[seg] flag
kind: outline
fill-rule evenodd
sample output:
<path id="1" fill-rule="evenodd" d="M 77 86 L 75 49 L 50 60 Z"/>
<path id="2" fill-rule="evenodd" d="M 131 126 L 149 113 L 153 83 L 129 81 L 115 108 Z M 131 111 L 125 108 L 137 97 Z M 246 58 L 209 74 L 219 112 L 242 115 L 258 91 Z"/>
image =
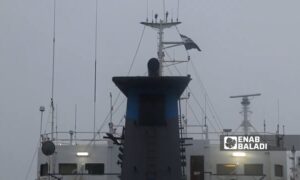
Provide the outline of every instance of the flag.
<path id="1" fill-rule="evenodd" d="M 194 48 L 198 50 L 198 51 L 202 51 L 201 50 L 195 42 L 190 38 L 184 35 L 180 34 L 180 38 L 181 37 L 183 42 L 186 49 L 187 50 L 194 49 Z"/>

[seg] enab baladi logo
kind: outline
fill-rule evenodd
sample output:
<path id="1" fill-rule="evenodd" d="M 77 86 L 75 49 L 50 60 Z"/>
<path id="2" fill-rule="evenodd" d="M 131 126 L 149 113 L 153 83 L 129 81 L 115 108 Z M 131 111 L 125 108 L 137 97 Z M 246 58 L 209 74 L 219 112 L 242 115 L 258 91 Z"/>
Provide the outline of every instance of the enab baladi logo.
<path id="1" fill-rule="evenodd" d="M 258 150 L 256 151 L 268 150 L 268 144 L 262 140 L 262 138 L 258 135 L 243 135 L 231 136 L 233 135 L 227 136 L 223 136 L 222 134 L 220 141 L 221 139 L 221 150 L 240 150 L 253 151 Z"/>

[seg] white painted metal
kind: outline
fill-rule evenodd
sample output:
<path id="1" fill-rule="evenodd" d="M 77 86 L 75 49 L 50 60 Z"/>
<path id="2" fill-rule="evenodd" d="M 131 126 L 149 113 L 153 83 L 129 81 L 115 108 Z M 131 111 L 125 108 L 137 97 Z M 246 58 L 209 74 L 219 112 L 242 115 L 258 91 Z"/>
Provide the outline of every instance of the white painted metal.
<path id="1" fill-rule="evenodd" d="M 220 151 L 220 144 L 209 144 L 209 141 L 203 140 L 193 140 L 190 142 L 194 145 L 188 146 L 186 151 L 187 167 L 186 169 L 187 179 L 190 180 L 190 157 L 196 155 L 200 156 L 204 156 L 204 164 L 205 180 L 218 180 L 222 179 L 227 180 L 248 180 L 259 179 L 259 176 L 242 176 L 244 174 L 244 164 L 263 164 L 263 173 L 267 176 L 265 176 L 264 180 L 287 180 L 287 153 L 284 151 L 264 151 L 260 152 L 256 151 L 247 151 L 245 157 L 232 157 L 232 151 Z M 240 174 L 241 176 L 232 175 L 233 176 L 225 176 L 217 175 L 217 169 L 216 171 L 217 164 L 236 164 L 237 166 L 236 174 Z M 283 177 L 275 177 L 275 165 L 277 164 L 283 166 Z"/>
<path id="2" fill-rule="evenodd" d="M 120 168 L 117 162 L 118 146 L 114 145 L 111 145 L 107 142 L 103 144 L 89 145 L 56 145 L 56 151 L 52 158 L 50 158 L 54 160 L 53 165 L 53 172 L 57 177 L 61 177 L 65 180 L 118 180 L 118 175 L 83 175 L 88 172 L 85 169 L 85 163 L 103 163 L 105 164 L 104 168 L 105 174 L 116 174 L 120 173 Z M 76 163 L 78 168 L 77 169 L 78 175 L 74 171 L 74 175 L 59 175 L 59 163 Z M 38 167 L 37 176 L 40 180 L 49 178 L 46 176 L 40 176 L 40 168 L 39 170 L 41 164 L 49 163 L 49 159 L 48 157 L 44 155 L 40 150 L 38 153 Z M 88 152 L 90 155 L 83 157 L 77 156 L 77 152 Z"/>
<path id="3" fill-rule="evenodd" d="M 187 144 L 193 144 L 186 147 L 186 170 L 187 180 L 190 180 L 190 160 L 191 156 L 204 156 L 204 164 L 205 180 L 218 180 L 223 179 L 248 180 L 259 179 L 259 176 L 238 176 L 234 175 L 230 176 L 225 176 L 217 175 L 217 164 L 236 164 L 237 168 L 235 173 L 240 175 L 244 174 L 244 164 L 263 164 L 263 173 L 266 175 L 264 180 L 286 180 L 288 172 L 287 163 L 287 152 L 264 151 L 260 152 L 247 151 L 245 157 L 232 157 L 232 151 L 220 151 L 220 144 L 212 144 L 207 140 L 199 140 L 187 140 Z M 116 174 L 120 173 L 120 167 L 117 163 L 118 159 L 117 157 L 119 152 L 118 146 L 111 143 L 108 141 L 102 144 L 90 145 L 56 145 L 56 152 L 51 159 L 53 159 L 53 169 L 55 174 L 58 174 L 58 167 L 60 163 L 76 163 L 78 166 L 77 172 L 80 174 L 85 173 L 84 168 L 85 163 L 105 163 L 105 174 L 115 174 L 113 175 L 64 175 L 66 176 L 56 175 L 59 177 L 63 177 L 64 180 L 78 179 L 85 180 L 116 180 L 119 178 Z M 283 166 L 284 173 L 283 177 L 275 177 L 275 167 L 276 163 Z M 41 151 L 38 152 L 38 168 L 41 164 L 48 163 L 49 158 L 43 155 Z M 78 157 L 76 152 L 88 152 L 90 156 L 84 157 Z M 39 177 L 40 173 L 38 169 L 38 178 L 42 179 L 46 177 Z"/>

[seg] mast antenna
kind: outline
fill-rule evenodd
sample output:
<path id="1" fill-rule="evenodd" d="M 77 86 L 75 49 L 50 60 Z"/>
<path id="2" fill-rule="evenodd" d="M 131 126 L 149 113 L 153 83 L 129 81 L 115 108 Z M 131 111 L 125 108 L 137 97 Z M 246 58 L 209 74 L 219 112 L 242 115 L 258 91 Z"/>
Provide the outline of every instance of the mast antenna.
<path id="1" fill-rule="evenodd" d="M 112 94 L 110 91 L 110 123 L 112 123 L 113 107 L 112 100 Z"/>
<path id="2" fill-rule="evenodd" d="M 55 46 L 56 28 L 56 0 L 52 0 L 54 1 L 53 4 L 53 35 L 52 52 L 52 74 L 51 91 L 51 139 L 53 142 L 54 138 L 54 89 L 55 71 Z"/>
<path id="3" fill-rule="evenodd" d="M 264 129 L 264 133 L 266 133 L 266 120 L 264 118 L 264 125 L 263 123 Z"/>
<path id="4" fill-rule="evenodd" d="M 206 111 L 207 107 L 207 95 L 205 92 L 205 108 L 204 119 L 204 123 L 205 135 L 205 139 L 208 140 L 208 133 L 207 118 L 207 111 L 206 113 L 207 109 Z"/>
<path id="5" fill-rule="evenodd" d="M 75 119 L 74 126 L 74 135 L 75 145 L 77 145 L 77 134 L 76 136 L 77 132 L 77 104 L 75 104 L 75 114 L 74 121 Z"/>
<path id="6" fill-rule="evenodd" d="M 149 0 L 147 0 L 146 3 L 146 15 L 147 13 L 146 17 L 146 21 L 147 23 L 149 19 L 148 15 L 149 17 Z"/>
<path id="7" fill-rule="evenodd" d="M 93 115 L 93 137 L 94 143 L 95 145 L 96 131 L 96 100 L 97 83 L 97 46 L 98 30 L 98 0 L 96 0 L 96 10 L 95 27 L 95 52 L 94 59 L 95 57 L 94 68 L 94 94 Z"/>
<path id="8" fill-rule="evenodd" d="M 163 10 L 164 22 L 168 21 L 166 19 L 166 15 L 165 4 L 165 0 L 163 0 Z"/>
<path id="9" fill-rule="evenodd" d="M 109 128 L 109 132 L 112 134 L 116 133 L 114 131 L 114 126 L 112 121 L 113 115 L 113 107 L 112 98 L 112 94 L 110 91 L 109 95 L 110 99 L 110 117 Z"/>
<path id="10" fill-rule="evenodd" d="M 55 118 L 55 138 L 58 139 L 58 106 L 56 103 L 56 107 Z"/>
<path id="11" fill-rule="evenodd" d="M 179 7 L 180 3 L 179 0 L 177 2 L 177 20 L 176 18 L 177 22 L 179 18 Z"/>
<path id="12" fill-rule="evenodd" d="M 43 119 L 43 114 L 45 110 L 45 107 L 44 106 L 40 106 L 39 111 L 40 109 L 41 114 L 40 125 L 40 146 L 43 139 L 42 137 L 42 133 Z"/>
<path id="13" fill-rule="evenodd" d="M 280 109 L 279 98 L 277 101 L 277 122 L 278 120 L 277 125 L 277 132 L 279 135 L 280 129 Z"/>
<path id="14" fill-rule="evenodd" d="M 55 73 L 55 47 L 56 29 L 56 0 L 53 0 L 53 35 L 52 52 L 52 73 L 51 90 L 51 100 L 50 98 L 51 103 L 50 107 L 51 111 L 51 141 L 54 141 L 54 105 L 54 91 Z M 49 157 L 49 164 L 50 164 L 49 168 L 49 172 L 50 172 L 54 174 L 55 170 L 54 166 L 53 157 Z M 51 177 L 50 179 L 52 179 Z"/>

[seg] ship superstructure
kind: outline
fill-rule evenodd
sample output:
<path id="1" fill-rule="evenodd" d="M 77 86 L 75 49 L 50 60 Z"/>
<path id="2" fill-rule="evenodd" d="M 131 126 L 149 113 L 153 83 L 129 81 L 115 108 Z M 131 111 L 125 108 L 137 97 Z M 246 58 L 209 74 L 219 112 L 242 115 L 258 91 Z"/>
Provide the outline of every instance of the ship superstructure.
<path id="1" fill-rule="evenodd" d="M 169 60 L 165 59 L 166 49 L 178 46 L 184 46 L 186 50 L 195 49 L 200 50 L 196 43 L 186 36 L 179 34 L 182 41 L 164 41 L 165 29 L 177 27 L 181 22 L 172 19 L 168 20 L 168 13 L 166 12 L 161 20 L 156 13 L 152 21 L 147 20 L 140 24 L 158 31 L 158 38 L 157 57 L 151 59 L 148 63 L 148 76 L 114 77 L 113 81 L 127 98 L 127 107 L 124 124 L 117 126 L 113 124 L 112 120 L 108 123 L 109 128 L 108 132 L 80 132 L 72 131 L 55 133 L 53 123 L 51 132 L 47 134 L 41 134 L 41 144 L 38 154 L 38 164 L 37 179 L 44 180 L 62 179 L 67 180 L 75 179 L 86 180 L 138 180 L 142 179 L 149 180 L 217 180 L 221 179 L 228 180 L 250 180 L 254 179 L 277 180 L 284 180 L 288 178 L 287 157 L 286 152 L 267 151 L 257 152 L 241 152 L 221 151 L 219 141 L 211 140 L 209 134 L 207 123 L 201 124 L 195 133 L 200 136 L 188 132 L 188 124 L 181 111 L 181 102 L 189 97 L 181 97 L 190 80 L 191 76 L 164 76 L 164 70 L 165 64 L 175 64 L 189 61 L 190 57 L 183 61 Z M 241 126 L 245 135 L 256 133 L 249 129 L 253 128 L 248 118 L 249 106 L 249 96 L 241 96 L 244 114 Z M 231 129 L 226 129 L 213 136 L 236 134 Z M 51 98 L 52 118 L 54 109 L 53 98 Z M 45 109 L 41 109 L 42 114 Z"/>

